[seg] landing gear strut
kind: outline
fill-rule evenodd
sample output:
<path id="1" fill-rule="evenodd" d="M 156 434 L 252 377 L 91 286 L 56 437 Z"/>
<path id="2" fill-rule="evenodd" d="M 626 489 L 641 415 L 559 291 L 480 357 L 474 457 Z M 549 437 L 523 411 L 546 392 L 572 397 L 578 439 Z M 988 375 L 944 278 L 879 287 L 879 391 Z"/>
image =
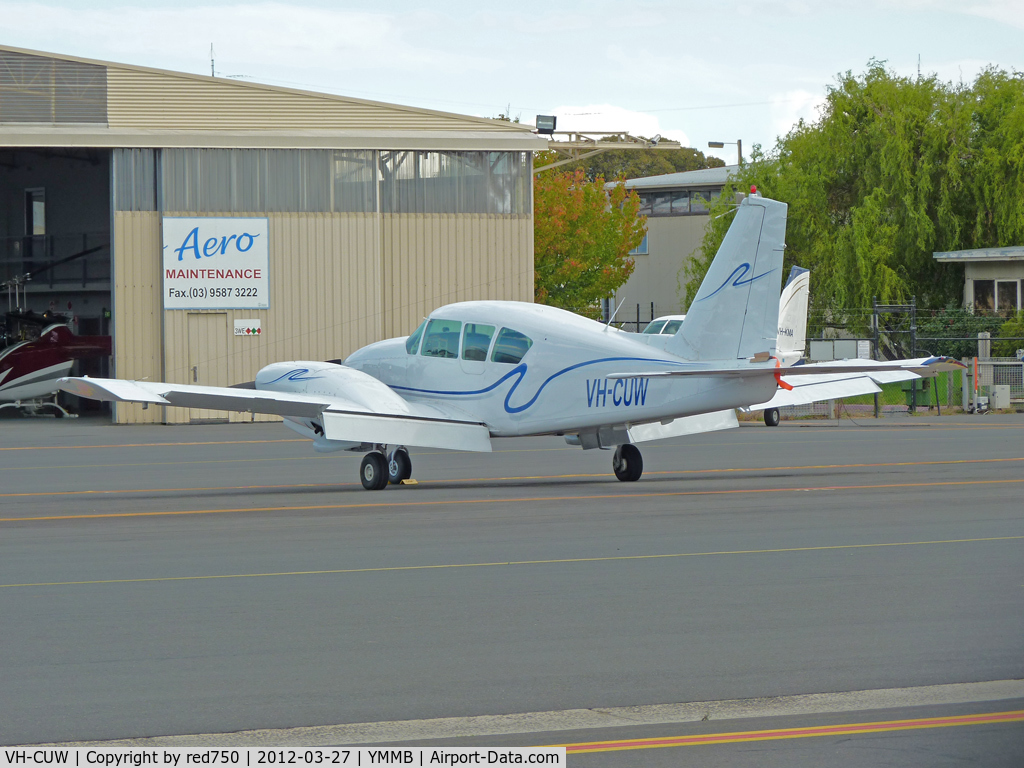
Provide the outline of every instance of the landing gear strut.
<path id="1" fill-rule="evenodd" d="M 390 455 L 388 465 L 389 482 L 392 484 L 399 484 L 404 480 L 411 478 L 412 472 L 412 468 L 411 459 L 407 450 L 403 447 L 397 447 Z"/>
<path id="2" fill-rule="evenodd" d="M 363 487 L 367 490 L 382 490 L 387 487 L 389 480 L 387 459 L 383 453 L 375 451 L 364 456 L 360 468 L 360 477 Z"/>
<path id="3" fill-rule="evenodd" d="M 613 470 L 618 480 L 625 482 L 637 481 L 641 477 L 643 469 L 643 460 L 640 452 L 633 444 L 624 444 L 617 447 L 613 455 Z"/>
<path id="4" fill-rule="evenodd" d="M 778 426 L 780 422 L 780 413 L 778 408 L 770 408 L 764 410 L 763 414 L 764 420 L 766 425 L 772 427 Z"/>

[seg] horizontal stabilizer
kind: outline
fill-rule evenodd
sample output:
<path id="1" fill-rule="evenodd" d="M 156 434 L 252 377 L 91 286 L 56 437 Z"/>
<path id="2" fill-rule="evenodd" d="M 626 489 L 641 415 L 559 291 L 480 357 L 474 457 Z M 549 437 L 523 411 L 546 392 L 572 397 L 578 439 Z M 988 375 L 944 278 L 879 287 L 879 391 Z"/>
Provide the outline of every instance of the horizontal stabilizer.
<path id="1" fill-rule="evenodd" d="M 734 428 L 738 427 L 738 423 L 734 409 L 685 417 L 677 418 L 667 424 L 655 423 L 631 426 L 628 430 L 631 441 L 635 443 Z"/>
<path id="2" fill-rule="evenodd" d="M 731 367 L 715 367 L 711 365 L 691 364 L 686 367 L 668 370 L 606 374 L 605 379 L 655 378 L 689 376 L 727 378 L 740 378 L 767 373 L 779 373 L 785 379 L 812 375 L 861 373 L 872 376 L 889 372 L 908 373 L 923 377 L 934 377 L 940 372 L 964 369 L 964 365 L 953 358 L 935 357 L 887 362 L 877 362 L 866 360 L 837 361 L 779 368 L 768 365 L 750 364 Z"/>
<path id="3" fill-rule="evenodd" d="M 326 439 L 331 440 L 428 447 L 465 451 L 488 452 L 492 450 L 488 429 L 481 424 L 448 420 L 334 411 L 328 410 L 323 413 L 322 418 Z"/>

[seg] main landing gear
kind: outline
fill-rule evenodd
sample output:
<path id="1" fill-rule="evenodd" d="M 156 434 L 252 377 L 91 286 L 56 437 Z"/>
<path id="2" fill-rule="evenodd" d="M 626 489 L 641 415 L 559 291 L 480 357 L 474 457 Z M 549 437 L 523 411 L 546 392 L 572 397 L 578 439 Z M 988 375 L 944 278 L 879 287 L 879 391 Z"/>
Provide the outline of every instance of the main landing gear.
<path id="1" fill-rule="evenodd" d="M 623 444 L 616 448 L 613 455 L 613 470 L 618 480 L 625 482 L 631 482 L 639 480 L 643 471 L 643 462 L 641 452 L 633 444 Z"/>
<path id="2" fill-rule="evenodd" d="M 779 409 L 777 408 L 764 409 L 763 416 L 766 425 L 770 427 L 775 427 L 779 425 L 781 419 Z"/>
<path id="3" fill-rule="evenodd" d="M 387 455 L 382 445 L 379 449 L 365 455 L 360 465 L 360 479 L 363 486 L 366 490 L 384 490 L 389 484 L 400 484 L 403 480 L 411 479 L 412 469 L 412 463 L 407 449 L 403 446 L 399 446 Z"/>

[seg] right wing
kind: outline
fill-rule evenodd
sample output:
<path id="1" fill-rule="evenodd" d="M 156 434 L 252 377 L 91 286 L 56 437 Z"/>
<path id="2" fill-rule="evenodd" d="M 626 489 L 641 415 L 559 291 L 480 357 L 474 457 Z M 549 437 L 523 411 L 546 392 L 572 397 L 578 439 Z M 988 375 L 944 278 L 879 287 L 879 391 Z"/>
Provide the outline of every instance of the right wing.
<path id="1" fill-rule="evenodd" d="M 375 378 L 350 368 L 337 365 L 334 375 L 354 392 L 352 397 L 333 395 L 312 395 L 271 390 L 175 384 L 160 382 L 74 377 L 58 379 L 60 389 L 74 395 L 98 400 L 116 402 L 137 402 L 191 408 L 200 408 L 269 414 L 318 422 L 326 439 L 332 441 L 402 445 L 486 452 L 491 450 L 489 431 L 486 425 L 459 411 L 406 400 Z"/>

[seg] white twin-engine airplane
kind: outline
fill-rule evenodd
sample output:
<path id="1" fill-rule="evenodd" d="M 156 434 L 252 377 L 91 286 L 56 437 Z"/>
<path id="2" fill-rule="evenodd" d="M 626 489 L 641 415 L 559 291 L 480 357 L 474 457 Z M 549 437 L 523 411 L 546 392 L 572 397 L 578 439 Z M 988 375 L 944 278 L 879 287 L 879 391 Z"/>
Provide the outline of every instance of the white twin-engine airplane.
<path id="1" fill-rule="evenodd" d="M 787 205 L 755 195 L 744 199 L 679 331 L 657 350 L 629 334 L 560 309 L 528 303 L 487 301 L 457 303 L 437 308 L 411 336 L 376 342 L 355 352 L 343 362 L 278 362 L 260 370 L 251 388 L 226 388 L 111 379 L 65 378 L 59 384 L 65 392 L 96 399 L 283 415 L 286 425 L 312 440 L 316 451 L 365 451 L 359 473 L 364 488 L 375 491 L 410 478 L 412 469 L 407 446 L 490 452 L 493 438 L 535 435 L 563 435 L 568 443 L 586 448 L 614 449 L 612 468 L 619 481 L 638 481 L 643 470 L 638 442 L 738 426 L 734 409 L 770 400 L 781 384 L 779 362 L 775 357 Z M 853 366 L 807 368 L 817 374 L 854 372 Z M 906 365 L 875 366 L 871 370 L 907 370 Z M 785 369 L 787 378 L 801 375 L 799 366 Z"/>

